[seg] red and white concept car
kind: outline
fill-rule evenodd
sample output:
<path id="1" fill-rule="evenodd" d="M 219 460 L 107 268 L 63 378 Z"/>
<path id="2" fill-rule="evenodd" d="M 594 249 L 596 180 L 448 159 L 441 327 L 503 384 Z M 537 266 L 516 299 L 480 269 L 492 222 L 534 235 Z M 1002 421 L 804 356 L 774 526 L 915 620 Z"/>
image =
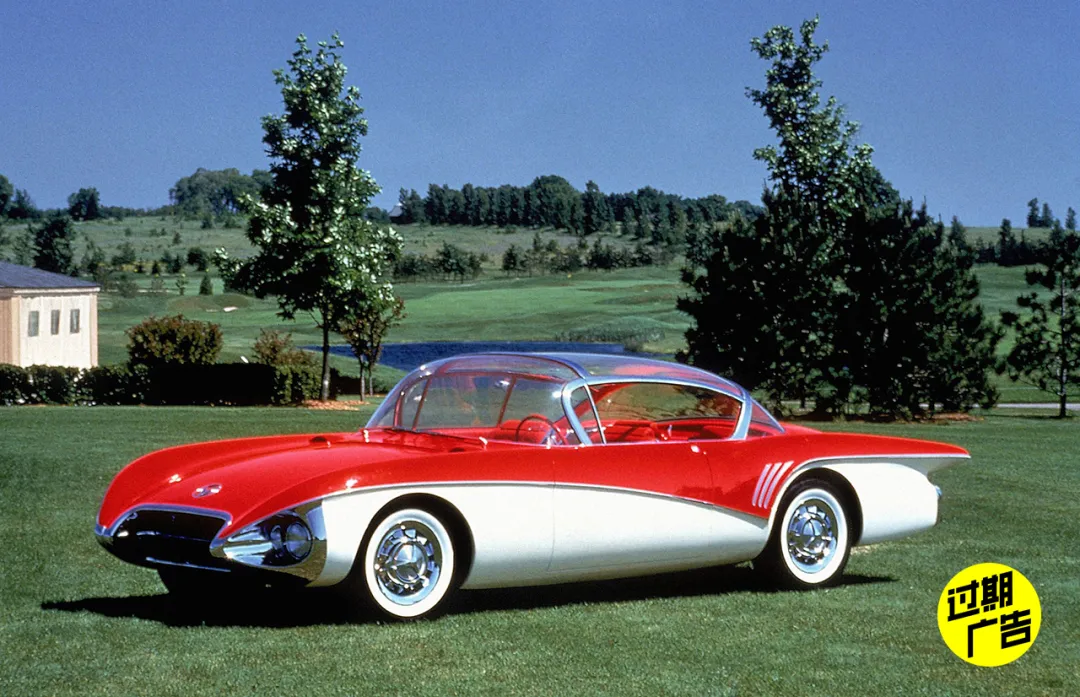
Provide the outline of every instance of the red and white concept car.
<path id="1" fill-rule="evenodd" d="M 96 537 L 117 558 L 156 569 L 171 593 L 230 587 L 241 581 L 335 587 L 392 618 L 416 618 L 439 611 L 455 590 L 535 585 L 630 576 L 749 561 L 780 585 L 809 589 L 837 581 L 853 546 L 900 538 L 935 525 L 940 492 L 926 476 L 969 456 L 957 446 L 898 438 L 820 432 L 778 422 L 740 386 L 700 369 L 623 355 L 553 354 L 469 354 L 432 363 L 409 373 L 392 391 L 364 429 L 354 433 L 250 438 L 173 447 L 141 457 L 119 473 L 107 491 L 97 519 Z"/>

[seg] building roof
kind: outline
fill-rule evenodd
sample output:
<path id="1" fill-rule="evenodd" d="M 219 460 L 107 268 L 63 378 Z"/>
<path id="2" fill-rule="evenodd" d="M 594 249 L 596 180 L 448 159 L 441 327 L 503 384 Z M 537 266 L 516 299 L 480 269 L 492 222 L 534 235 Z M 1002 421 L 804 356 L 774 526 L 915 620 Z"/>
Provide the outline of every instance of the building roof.
<path id="1" fill-rule="evenodd" d="M 68 289 L 77 288 L 94 289 L 99 288 L 99 284 L 64 275 L 2 261 L 0 261 L 0 288 L 27 289 Z"/>

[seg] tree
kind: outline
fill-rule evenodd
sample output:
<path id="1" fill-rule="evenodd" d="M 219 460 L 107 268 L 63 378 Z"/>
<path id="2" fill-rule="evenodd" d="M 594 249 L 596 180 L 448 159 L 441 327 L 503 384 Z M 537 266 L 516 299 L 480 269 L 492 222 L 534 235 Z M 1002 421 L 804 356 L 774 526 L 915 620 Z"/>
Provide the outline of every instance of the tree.
<path id="1" fill-rule="evenodd" d="M 74 276 L 77 272 L 72 246 L 76 233 L 72 220 L 66 215 L 53 215 L 41 224 L 32 228 L 35 249 L 33 264 L 37 269 Z"/>
<path id="2" fill-rule="evenodd" d="M 199 287 L 199 295 L 204 296 L 213 296 L 213 285 L 209 274 L 204 274 Z"/>
<path id="3" fill-rule="evenodd" d="M 1043 250 L 1043 268 L 1029 268 L 1025 275 L 1028 286 L 1039 286 L 1051 294 L 1047 298 L 1034 291 L 1017 297 L 1017 306 L 1031 313 L 1023 316 L 1015 312 L 1002 312 L 1002 322 L 1015 330 L 1015 345 L 999 368 L 1014 381 L 1024 381 L 1058 397 L 1060 418 L 1067 417 L 1067 389 L 1080 383 L 1080 302 L 1076 293 L 1080 287 L 1080 236 L 1072 229 L 1066 230 L 1056 223 Z"/>
<path id="4" fill-rule="evenodd" d="M 1053 227 L 1055 220 L 1051 210 L 1048 204 L 1044 202 L 1042 205 L 1040 217 L 1040 227 Z"/>
<path id="5" fill-rule="evenodd" d="M 921 414 L 927 407 L 932 413 L 939 402 L 949 412 L 995 401 L 997 393 L 988 379 L 995 363 L 994 350 L 1001 334 L 986 318 L 977 302 L 979 287 L 973 272 L 974 256 L 947 243 L 944 225 L 931 219 L 924 206 L 916 211 L 909 200 L 894 208 L 882 207 L 862 209 L 852 215 L 844 244 L 848 263 L 837 308 L 838 327 L 834 341 L 834 353 L 843 360 L 830 366 L 839 374 L 830 375 L 836 401 L 842 403 L 851 397 L 844 390 L 858 387 L 872 414 L 886 416 Z"/>
<path id="6" fill-rule="evenodd" d="M 948 241 L 957 254 L 969 255 L 975 252 L 967 240 L 965 227 L 960 221 L 957 216 L 953 216 L 951 222 L 948 237 Z"/>
<path id="7" fill-rule="evenodd" d="M 7 211 L 7 218 L 14 220 L 28 220 L 40 217 L 40 212 L 36 207 L 28 192 L 24 189 L 17 189 Z"/>
<path id="8" fill-rule="evenodd" d="M 1003 266 L 1014 266 L 1018 264 L 1019 248 L 1019 243 L 1012 228 L 1011 221 L 1007 218 L 1003 219 L 998 233 L 999 237 L 997 255 L 998 263 Z"/>
<path id="9" fill-rule="evenodd" d="M 94 220 L 101 217 L 100 207 L 99 194 L 96 188 L 91 187 L 89 188 L 81 188 L 75 193 L 71 194 L 68 198 L 68 213 L 72 219 L 80 221 Z"/>
<path id="10" fill-rule="evenodd" d="M 188 216 L 197 217 L 205 215 L 216 216 L 240 212 L 243 198 L 248 197 L 258 197 L 264 185 L 270 182 L 269 172 L 254 169 L 251 175 L 245 175 L 233 168 L 217 171 L 199 168 L 192 175 L 179 179 L 169 192 L 170 200 L 179 212 Z"/>
<path id="11" fill-rule="evenodd" d="M 822 103 L 812 68 L 828 47 L 813 42 L 817 19 L 802 23 L 799 42 L 790 27 L 775 27 L 751 44 L 760 57 L 771 61 L 765 90 L 748 90 L 748 96 L 762 107 L 778 137 L 778 145 L 757 149 L 754 156 L 768 164 L 770 185 L 763 194 L 764 211 L 751 222 L 739 215 L 728 223 L 697 230 L 690 238 L 682 278 L 691 290 L 676 306 L 693 320 L 686 334 L 689 349 L 678 358 L 731 375 L 748 387 L 763 390 L 777 409 L 785 399 L 814 400 L 816 411 L 833 415 L 856 402 L 868 402 L 875 412 L 891 416 L 919 411 L 925 401 L 963 408 L 995 398 L 987 378 L 998 336 L 975 302 L 979 287 L 971 270 L 973 255 L 960 247 L 962 229 L 953 230 L 955 244 L 946 243 L 943 224 L 931 222 L 924 208 L 917 214 L 871 163 L 871 147 L 852 143 L 858 125 L 847 122 L 833 97 Z"/>
<path id="12" fill-rule="evenodd" d="M 372 390 L 372 371 L 381 356 L 383 342 L 387 333 L 392 327 L 397 326 L 406 315 L 404 311 L 405 303 L 400 297 L 394 296 L 389 301 L 374 303 L 367 303 L 359 307 L 357 311 L 340 320 L 339 331 L 349 344 L 360 363 L 361 399 L 366 399 L 365 382 L 368 392 Z"/>
<path id="13" fill-rule="evenodd" d="M 242 264 L 233 264 L 222 251 L 218 260 L 230 286 L 247 288 L 259 296 L 276 295 L 280 316 L 291 320 L 299 312 L 309 312 L 322 332 L 322 400 L 329 399 L 330 364 L 330 332 L 336 332 L 341 321 L 371 305 L 380 306 L 394 297 L 388 278 L 401 249 L 401 238 L 389 227 L 380 228 L 362 215 L 379 188 L 371 176 L 356 165 L 361 151 L 360 138 L 368 133 L 357 87 L 344 87 L 346 67 L 338 54 L 343 45 L 336 33 L 329 42 L 320 42 L 314 54 L 301 34 L 287 70 L 274 71 L 276 83 L 281 86 L 285 113 L 263 117 L 264 139 L 271 161 L 271 180 L 258 203 L 248 196 L 244 204 L 250 215 L 247 234 L 257 254 Z"/>
<path id="14" fill-rule="evenodd" d="M 1077 227 L 1076 211 L 1072 208 L 1070 206 L 1067 210 L 1065 225 L 1065 230 L 1076 231 Z"/>
<path id="15" fill-rule="evenodd" d="M 791 27 L 777 26 L 750 42 L 755 54 L 771 63 L 764 90 L 747 89 L 747 96 L 764 111 L 779 143 L 756 149 L 753 156 L 767 164 L 770 185 L 763 197 L 766 213 L 753 223 L 733 223 L 729 229 L 706 237 L 697 258 L 689 258 L 682 278 L 691 288 L 691 295 L 679 300 L 679 308 L 691 315 L 693 324 L 687 333 L 688 351 L 681 356 L 693 363 L 739 376 L 750 388 L 763 387 L 776 407 L 786 397 L 797 397 L 802 403 L 816 392 L 821 377 L 828 375 L 831 362 L 836 283 L 842 260 L 838 250 L 849 214 L 860 204 L 860 185 L 869 180 L 871 147 L 852 144 L 859 125 L 846 121 L 834 97 L 822 103 L 813 69 L 828 48 L 813 41 L 818 19 L 802 23 L 798 42 Z M 731 322 L 731 312 L 717 312 L 722 307 L 730 308 L 737 304 L 739 319 Z M 731 350 L 741 341 L 749 348 Z"/>
<path id="16" fill-rule="evenodd" d="M 755 149 L 754 157 L 766 164 L 775 194 L 794 202 L 804 224 L 830 232 L 836 233 L 857 204 L 857 187 L 864 170 L 870 167 L 872 148 L 865 144 L 854 146 L 853 140 L 860 126 L 844 119 L 844 111 L 832 96 L 822 105 L 818 89 L 823 83 L 813 75 L 813 69 L 828 49 L 828 43 L 817 45 L 813 37 L 820 21 L 816 18 L 803 22 L 800 28 L 800 41 L 796 43 L 793 30 L 785 26 L 773 27 L 761 38 L 751 39 L 751 46 L 758 57 L 772 62 L 765 90 L 748 89 L 747 94 L 765 113 L 779 140 L 778 146 L 770 145 Z"/>
<path id="17" fill-rule="evenodd" d="M 81 270 L 92 277 L 97 279 L 102 269 L 106 264 L 107 259 L 104 250 L 95 244 L 92 240 L 88 240 L 86 249 L 79 265 Z"/>
<path id="18" fill-rule="evenodd" d="M 1028 201 L 1027 227 L 1040 227 L 1041 219 L 1039 213 L 1039 202 L 1038 198 L 1034 198 Z"/>
<path id="19" fill-rule="evenodd" d="M 8 207 L 14 194 L 14 190 L 9 180 L 4 175 L 0 175 L 0 220 L 6 216 Z"/>
<path id="20" fill-rule="evenodd" d="M 507 274 L 516 273 L 524 269 L 524 261 L 522 253 L 519 247 L 515 244 L 511 244 L 505 251 L 502 258 L 501 268 Z"/>

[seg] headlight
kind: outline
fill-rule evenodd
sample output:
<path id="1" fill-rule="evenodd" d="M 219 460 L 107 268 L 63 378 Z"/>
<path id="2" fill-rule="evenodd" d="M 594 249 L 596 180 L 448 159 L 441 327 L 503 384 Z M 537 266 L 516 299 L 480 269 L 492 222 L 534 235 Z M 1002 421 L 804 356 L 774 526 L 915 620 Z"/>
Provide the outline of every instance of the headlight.
<path id="1" fill-rule="evenodd" d="M 296 560 L 301 560 L 305 558 L 310 554 L 312 546 L 312 536 L 310 531 L 306 525 L 299 521 L 290 523 L 286 529 L 284 541 L 284 548 L 286 553 Z"/>
<path id="2" fill-rule="evenodd" d="M 248 527 L 232 535 L 224 541 L 223 550 L 226 556 L 242 563 L 255 566 L 287 566 L 299 563 L 311 554 L 313 547 L 313 534 L 304 520 L 292 513 L 286 513 L 277 515 Z"/>

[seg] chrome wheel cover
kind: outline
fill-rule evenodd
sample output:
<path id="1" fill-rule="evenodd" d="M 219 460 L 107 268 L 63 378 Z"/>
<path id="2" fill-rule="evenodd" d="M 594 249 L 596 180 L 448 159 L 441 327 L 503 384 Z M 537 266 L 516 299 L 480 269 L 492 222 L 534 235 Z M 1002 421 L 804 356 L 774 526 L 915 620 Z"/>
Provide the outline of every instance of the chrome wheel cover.
<path id="1" fill-rule="evenodd" d="M 374 555 L 373 568 L 379 591 L 389 600 L 397 605 L 411 605 L 423 601 L 437 585 L 442 574 L 443 552 L 437 536 L 427 525 L 415 520 L 409 520 L 399 523 L 384 534 L 379 542 Z"/>
<path id="2" fill-rule="evenodd" d="M 836 555 L 840 545 L 840 521 L 832 503 L 819 496 L 808 496 L 794 502 L 789 514 L 785 531 L 785 546 L 788 560 L 797 569 L 807 575 L 817 574 L 828 568 Z"/>

